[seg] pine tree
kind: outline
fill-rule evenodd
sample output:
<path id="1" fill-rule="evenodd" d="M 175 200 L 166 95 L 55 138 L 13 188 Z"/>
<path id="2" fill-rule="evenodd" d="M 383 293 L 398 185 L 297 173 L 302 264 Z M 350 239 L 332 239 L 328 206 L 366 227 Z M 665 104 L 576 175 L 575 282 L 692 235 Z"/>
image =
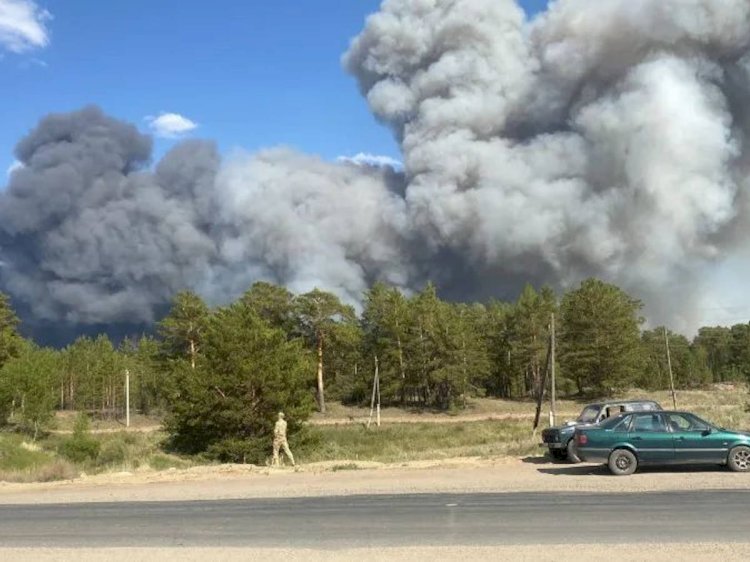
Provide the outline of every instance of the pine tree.
<path id="1" fill-rule="evenodd" d="M 170 312 L 158 325 L 158 331 L 162 341 L 162 347 L 164 354 L 167 358 L 174 359 L 180 357 L 187 357 L 194 370 L 201 351 L 207 321 L 210 315 L 210 311 L 202 299 L 193 292 L 186 291 L 177 294 L 173 300 Z"/>
<path id="2" fill-rule="evenodd" d="M 580 393 L 588 389 L 598 393 L 611 393 L 616 389 L 628 388 L 638 377 L 644 365 L 640 337 L 640 326 L 644 320 L 638 315 L 643 304 L 615 286 L 595 279 L 590 279 L 583 282 L 579 288 L 566 294 L 561 303 L 560 364 L 567 376 L 575 380 Z"/>
<path id="3" fill-rule="evenodd" d="M 11 306 L 9 299 L 6 294 L 0 293 L 0 368 L 7 361 L 18 353 L 21 343 L 21 339 L 18 333 L 18 327 L 19 321 Z"/>
<path id="4" fill-rule="evenodd" d="M 213 314 L 208 318 L 203 335 L 202 358 L 193 369 L 188 357 L 178 360 L 166 383 L 167 416 L 165 426 L 177 448 L 188 453 L 206 452 L 219 460 L 238 462 L 262 462 L 270 445 L 276 413 L 283 410 L 288 418 L 290 436 L 297 432 L 312 409 L 312 400 L 306 386 L 310 364 L 299 341 L 289 341 L 282 330 L 270 327 L 248 304 L 238 302 Z"/>
<path id="5" fill-rule="evenodd" d="M 356 322 L 356 316 L 354 310 L 351 306 L 345 305 L 333 294 L 316 289 L 295 298 L 295 310 L 300 333 L 315 351 L 317 369 L 316 374 L 318 407 L 321 414 L 326 412 L 324 374 L 326 348 L 333 333 L 339 325 Z"/>

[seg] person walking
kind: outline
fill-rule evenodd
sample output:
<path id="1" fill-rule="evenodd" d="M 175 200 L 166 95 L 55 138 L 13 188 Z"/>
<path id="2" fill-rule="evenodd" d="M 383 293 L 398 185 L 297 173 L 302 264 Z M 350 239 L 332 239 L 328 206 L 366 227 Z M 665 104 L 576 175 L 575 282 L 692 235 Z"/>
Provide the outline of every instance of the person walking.
<path id="1" fill-rule="evenodd" d="M 292 466 L 296 466 L 294 458 L 287 441 L 287 423 L 283 412 L 279 412 L 277 421 L 274 428 L 273 451 L 273 466 L 279 466 L 280 462 L 279 455 L 280 448 L 282 450 L 291 462 Z"/>

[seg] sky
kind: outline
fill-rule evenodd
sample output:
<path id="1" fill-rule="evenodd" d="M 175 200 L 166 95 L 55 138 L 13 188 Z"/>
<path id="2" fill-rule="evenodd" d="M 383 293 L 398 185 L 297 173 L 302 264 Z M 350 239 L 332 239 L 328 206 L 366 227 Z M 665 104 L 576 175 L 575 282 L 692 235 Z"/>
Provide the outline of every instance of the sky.
<path id="1" fill-rule="evenodd" d="M 362 29 L 366 17 L 377 10 L 380 0 L 288 0 L 260 1 L 214 0 L 210 5 L 194 0 L 119 0 L 100 2 L 79 0 L 0 0 L 0 86 L 3 92 L 0 107 L 0 171 L 13 166 L 13 147 L 46 113 L 70 111 L 94 102 L 107 113 L 156 132 L 155 157 L 162 155 L 177 139 L 189 136 L 214 139 L 224 154 L 239 146 L 249 151 L 284 144 L 331 159 L 365 153 L 399 159 L 398 148 L 389 131 L 375 120 L 352 80 L 341 68 L 340 58 L 352 38 Z M 532 14 L 546 6 L 546 0 L 524 0 L 523 7 Z"/>

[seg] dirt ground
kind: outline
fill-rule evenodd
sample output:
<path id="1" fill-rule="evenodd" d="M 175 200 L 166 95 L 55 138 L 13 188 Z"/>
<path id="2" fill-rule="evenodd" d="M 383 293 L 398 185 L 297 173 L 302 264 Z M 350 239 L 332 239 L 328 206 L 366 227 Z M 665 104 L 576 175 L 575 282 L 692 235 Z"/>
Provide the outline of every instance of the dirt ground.
<path id="1" fill-rule="evenodd" d="M 200 466 L 183 470 L 147 471 L 102 474 L 61 482 L 24 484 L 0 483 L 0 504 L 57 503 L 119 501 L 152 501 L 298 497 L 362 494 L 554 491 L 575 492 L 632 492 L 713 489 L 750 489 L 750 475 L 733 473 L 720 467 L 701 469 L 658 468 L 642 470 L 630 477 L 613 477 L 603 466 L 589 465 L 554 464 L 539 456 L 521 460 L 504 458 L 494 459 L 465 458 L 392 464 L 345 462 L 330 462 L 305 465 L 296 469 L 257 467 L 249 465 Z"/>
<path id="2" fill-rule="evenodd" d="M 386 548 L 374 550 L 362 549 L 325 550 L 299 549 L 191 548 L 168 548 L 54 549 L 0 549 L 0 559 L 22 562 L 47 562 L 67 560 L 82 562 L 143 562 L 155 560 L 178 560 L 187 562 L 224 561 L 283 560 L 291 562 L 344 561 L 356 560 L 360 562 L 401 561 L 424 561 L 428 562 L 465 560 L 480 561 L 510 560 L 524 562 L 556 562 L 568 560 L 606 560 L 615 559 L 619 562 L 671 561 L 678 559 L 683 562 L 750 559 L 750 545 L 744 544 L 661 544 L 615 545 L 566 545 L 565 550 L 536 546 L 478 547 L 471 546 Z"/>

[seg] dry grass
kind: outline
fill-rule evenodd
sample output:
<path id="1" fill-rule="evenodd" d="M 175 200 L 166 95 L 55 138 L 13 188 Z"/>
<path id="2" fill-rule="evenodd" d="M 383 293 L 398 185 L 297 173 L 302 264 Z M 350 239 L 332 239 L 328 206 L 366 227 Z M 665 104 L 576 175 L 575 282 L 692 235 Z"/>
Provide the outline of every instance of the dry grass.
<path id="1" fill-rule="evenodd" d="M 364 426 L 370 410 L 331 403 L 327 415 L 315 414 L 305 444 L 298 444 L 295 453 L 306 462 L 336 461 L 337 470 L 353 470 L 356 460 L 393 463 L 464 457 L 490 458 L 540 455 L 544 452 L 538 447 L 539 437 L 532 434 L 532 422 L 535 410 L 535 403 L 488 399 L 473 399 L 466 410 L 458 413 L 424 412 L 388 407 L 381 412 L 383 427 L 367 430 Z M 0 434 L 0 480 L 19 482 L 62 480 L 74 477 L 81 471 L 89 473 L 127 471 L 149 468 L 153 470 L 188 467 L 202 462 L 199 458 L 188 459 L 166 453 L 161 446 L 166 435 L 159 430 L 142 431 L 157 426 L 159 419 L 133 416 L 133 431 L 125 431 L 115 420 L 94 422 L 93 427 L 100 432 L 91 436 L 102 444 L 97 457 L 77 466 L 59 458 L 55 451 L 67 436 L 54 434 L 38 444 L 25 443 L 20 435 Z M 750 430 L 749 394 L 746 386 L 713 390 L 677 391 L 677 408 L 692 411 L 718 425 L 732 429 Z M 648 398 L 657 400 L 666 408 L 672 408 L 671 394 L 665 391 L 655 392 L 633 390 L 623 394 L 621 398 Z M 587 401 L 561 400 L 558 404 L 558 422 L 576 417 Z M 65 413 L 58 416 L 58 427 L 63 430 L 70 428 L 75 415 Z M 545 402 L 540 430 L 546 426 L 549 404 Z"/>
<path id="2" fill-rule="evenodd" d="M 299 453 L 308 462 L 335 461 L 371 461 L 388 463 L 464 457 L 524 456 L 538 451 L 538 438 L 533 437 L 530 423 L 513 420 L 498 421 L 484 421 L 443 424 L 417 423 L 384 425 L 379 428 L 367 429 L 360 425 L 328 426 L 316 428 L 320 441 Z"/>
<path id="3" fill-rule="evenodd" d="M 79 471 L 73 464 L 63 459 L 54 459 L 50 463 L 39 466 L 35 466 L 22 470 L 0 471 L 0 481 L 17 483 L 48 482 L 64 480 L 71 480 L 79 476 Z"/>

